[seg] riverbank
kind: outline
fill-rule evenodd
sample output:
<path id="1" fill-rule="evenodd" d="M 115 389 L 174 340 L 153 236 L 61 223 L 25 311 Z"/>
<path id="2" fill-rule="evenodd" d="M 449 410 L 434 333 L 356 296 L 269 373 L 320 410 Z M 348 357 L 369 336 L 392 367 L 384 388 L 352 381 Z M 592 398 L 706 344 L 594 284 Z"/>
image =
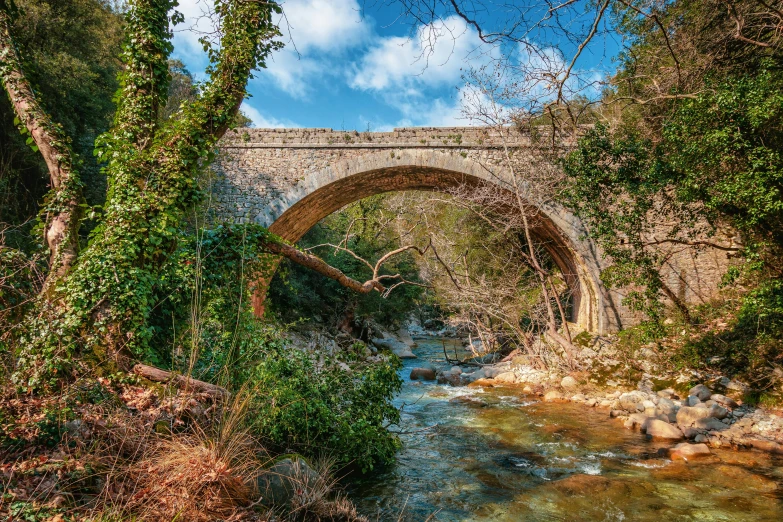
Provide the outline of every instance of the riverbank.
<path id="1" fill-rule="evenodd" d="M 394 405 L 402 409 L 401 423 L 391 429 L 398 431 L 403 443 L 394 465 L 360 477 L 352 477 L 347 486 L 349 496 L 363 514 L 372 520 L 419 521 L 423 520 L 524 521 L 579 520 L 586 521 L 627 520 L 642 521 L 689 520 L 774 521 L 782 518 L 778 492 L 783 491 L 783 456 L 752 451 L 738 452 L 723 447 L 709 449 L 711 455 L 685 461 L 667 454 L 676 441 L 650 439 L 636 431 L 621 429 L 622 422 L 609 416 L 608 410 L 569 401 L 547 401 L 535 391 L 523 392 L 526 385 L 484 381 L 466 385 L 410 378 L 414 369 L 426 367 L 450 369 L 443 347 L 452 361 L 456 349 L 462 358 L 468 353 L 459 339 L 419 338 L 413 351 L 417 359 L 405 359 L 400 375 L 405 383 Z M 466 371 L 480 367 L 464 365 Z"/>
<path id="2" fill-rule="evenodd" d="M 467 369 L 457 366 L 437 372 L 435 378 L 443 382 L 480 387 L 507 386 L 514 387 L 524 394 L 537 396 L 548 402 L 573 402 L 605 413 L 627 429 L 638 430 L 652 438 L 674 442 L 687 441 L 715 448 L 754 449 L 783 454 L 783 415 L 780 411 L 750 404 L 744 400 L 750 390 L 748 385 L 720 375 L 707 375 L 693 371 L 684 371 L 677 375 L 664 375 L 642 374 L 636 383 L 620 380 L 621 371 L 615 367 L 614 372 L 607 379 L 607 367 L 603 365 L 570 374 L 555 370 L 538 370 L 525 363 L 526 358 L 520 357 L 508 361 L 477 366 Z"/>

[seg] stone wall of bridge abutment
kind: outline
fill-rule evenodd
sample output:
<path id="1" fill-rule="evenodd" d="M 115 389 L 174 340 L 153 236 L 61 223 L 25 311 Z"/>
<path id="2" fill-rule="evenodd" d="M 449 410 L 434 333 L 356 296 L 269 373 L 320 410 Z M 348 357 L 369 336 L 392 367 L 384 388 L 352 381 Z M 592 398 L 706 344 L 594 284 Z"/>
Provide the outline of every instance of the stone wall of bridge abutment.
<path id="1" fill-rule="evenodd" d="M 529 160 L 534 139 L 529 135 L 510 133 L 503 137 L 496 129 L 471 128 L 428 128 L 396 129 L 391 132 L 367 133 L 326 129 L 240 129 L 229 133 L 223 141 L 214 169 L 216 174 L 213 189 L 214 219 L 222 221 L 259 223 L 293 243 L 322 218 L 356 200 L 383 192 L 409 190 L 447 191 L 464 184 L 492 183 L 507 188 L 508 181 L 506 147 L 514 151 L 513 158 L 520 165 Z M 638 322 L 640 318 L 623 305 L 623 291 L 606 290 L 599 276 L 606 263 L 597 246 L 585 237 L 584 229 L 578 219 L 565 209 L 553 203 L 545 207 L 537 220 L 537 236 L 545 238 L 551 255 L 570 280 L 574 298 L 574 320 L 580 327 L 599 333 L 607 333 Z M 701 252 L 679 246 L 666 265 L 666 277 L 673 289 L 687 302 L 700 302 L 711 298 L 726 265 L 724 252 Z"/>

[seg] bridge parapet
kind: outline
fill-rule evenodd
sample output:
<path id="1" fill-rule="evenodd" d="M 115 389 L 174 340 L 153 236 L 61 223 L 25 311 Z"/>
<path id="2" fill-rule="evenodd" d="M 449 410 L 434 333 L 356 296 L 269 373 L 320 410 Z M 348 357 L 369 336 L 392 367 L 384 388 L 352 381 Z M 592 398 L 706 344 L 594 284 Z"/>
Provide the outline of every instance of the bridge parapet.
<path id="1" fill-rule="evenodd" d="M 296 148 L 300 147 L 311 148 L 315 147 L 338 148 L 391 148 L 395 147 L 412 148 L 493 148 L 506 146 L 517 147 L 531 146 L 534 141 L 529 132 L 522 132 L 516 129 L 501 129 L 486 127 L 418 127 L 414 128 L 396 128 L 392 131 L 384 132 L 362 132 L 355 130 L 342 131 L 329 128 L 257 129 L 239 129 L 229 132 L 223 140 L 221 146 L 229 148 Z M 545 131 L 536 134 L 536 138 L 546 136 Z"/>

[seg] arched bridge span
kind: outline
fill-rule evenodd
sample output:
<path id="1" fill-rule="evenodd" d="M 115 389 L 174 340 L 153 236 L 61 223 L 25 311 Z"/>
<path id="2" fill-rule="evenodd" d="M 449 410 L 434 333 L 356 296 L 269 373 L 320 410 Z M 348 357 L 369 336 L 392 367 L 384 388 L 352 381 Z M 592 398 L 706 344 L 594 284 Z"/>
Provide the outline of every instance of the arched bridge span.
<path id="1" fill-rule="evenodd" d="M 531 140 L 529 136 L 516 133 L 511 141 L 488 128 L 415 128 L 379 133 L 342 132 L 329 129 L 241 129 L 230 132 L 221 143 L 221 150 L 215 165 L 216 181 L 213 188 L 217 219 L 262 224 L 288 241 L 296 242 L 315 224 L 333 212 L 357 200 L 383 192 L 413 190 L 449 191 L 458 186 L 488 183 L 498 186 L 502 191 L 511 188 L 504 145 L 514 149 L 514 162 L 524 162 L 530 159 Z M 592 332 L 607 334 L 637 321 L 622 304 L 622 294 L 606 289 L 599 278 L 604 262 L 597 246 L 585 237 L 584 228 L 577 218 L 555 202 L 540 210 L 534 232 L 546 244 L 550 254 L 566 276 L 573 295 L 573 322 Z"/>

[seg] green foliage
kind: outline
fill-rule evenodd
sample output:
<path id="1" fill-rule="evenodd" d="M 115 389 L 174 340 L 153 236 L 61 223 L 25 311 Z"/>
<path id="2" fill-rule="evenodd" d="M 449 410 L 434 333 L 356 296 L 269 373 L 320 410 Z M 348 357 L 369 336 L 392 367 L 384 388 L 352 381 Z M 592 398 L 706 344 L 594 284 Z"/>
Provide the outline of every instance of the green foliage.
<path id="1" fill-rule="evenodd" d="M 684 218 L 683 208 L 670 199 L 659 200 L 671 178 L 671 173 L 661 161 L 650 141 L 634 136 L 612 136 L 604 125 L 598 125 L 580 140 L 578 149 L 565 157 L 564 168 L 569 180 L 562 200 L 588 224 L 590 234 L 612 260 L 612 266 L 602 273 L 602 279 L 611 287 L 629 287 L 638 288 L 629 292 L 626 303 L 636 310 L 646 311 L 652 318 L 658 318 L 662 310 L 659 298 L 662 282 L 658 269 L 661 265 L 660 256 L 645 247 L 645 241 L 654 225 L 647 219 L 652 210 L 664 210 Z"/>
<path id="2" fill-rule="evenodd" d="M 261 436 L 282 448 L 289 448 L 307 455 L 329 454 L 335 456 L 342 464 L 353 464 L 364 472 L 373 469 L 374 465 L 391 463 L 399 445 L 399 439 L 385 428 L 399 421 L 399 412 L 390 401 L 400 389 L 402 382 L 398 374 L 401 364 L 400 360 L 394 355 L 383 361 L 369 365 L 354 364 L 348 356 L 343 362 L 340 357 L 322 353 L 312 353 L 278 342 L 267 345 L 257 363 L 249 372 L 247 379 L 257 393 L 251 408 L 253 425 Z"/>
<path id="3" fill-rule="evenodd" d="M 67 515 L 63 518 L 62 514 L 64 510 L 57 508 L 47 507 L 24 501 L 16 501 L 11 503 L 9 512 L 13 520 L 24 522 L 45 522 L 57 518 L 66 522 L 73 520 L 73 518 Z"/>
<path id="4" fill-rule="evenodd" d="M 387 327 L 398 326 L 419 303 L 423 293 L 423 287 L 405 285 L 398 287 L 386 299 L 377 292 L 360 295 L 308 269 L 284 260 L 271 284 L 269 294 L 272 311 L 285 322 L 292 322 L 302 318 L 316 318 L 334 326 L 347 317 L 359 323 L 368 318 Z M 401 246 L 385 217 L 387 196 L 381 195 L 361 200 L 328 217 L 311 229 L 298 244 L 304 249 L 327 244 L 340 244 L 348 236 L 348 240 L 343 246 L 373 263 L 384 254 Z M 347 252 L 324 246 L 312 251 L 328 263 L 357 280 L 363 281 L 373 277 L 368 266 Z M 405 252 L 389 260 L 382 269 L 382 274 L 400 274 L 409 281 L 419 282 L 418 267 L 413 253 Z"/>
<path id="5" fill-rule="evenodd" d="M 258 225 L 234 225 L 199 231 L 195 234 L 183 234 L 183 240 L 180 246 L 164 265 L 154 293 L 155 306 L 148 322 L 152 330 L 151 349 L 143 355 L 149 362 L 183 371 L 192 370 L 198 378 L 214 382 L 221 380 L 232 388 L 238 361 L 243 360 L 254 348 L 257 336 L 266 337 L 252 313 L 250 302 L 254 281 L 275 268 L 275 258 L 265 253 L 263 242 L 279 240 Z M 197 361 L 196 367 L 190 368 L 191 360 Z"/>
<path id="6" fill-rule="evenodd" d="M 763 283 L 739 301 L 739 309 L 729 321 L 726 328 L 716 331 L 710 331 L 693 339 L 689 339 L 673 358 L 674 363 L 681 366 L 700 367 L 713 367 L 728 375 L 736 376 L 754 383 L 754 387 L 761 389 L 767 388 L 777 380 L 776 371 L 783 363 L 783 282 L 779 280 L 770 280 Z"/>
<path id="7" fill-rule="evenodd" d="M 779 271 L 777 253 L 783 245 L 783 158 L 780 153 L 783 134 L 783 74 L 767 67 L 753 76 L 732 77 L 708 82 L 706 89 L 694 98 L 681 101 L 663 124 L 659 143 L 622 129 L 612 135 L 605 126 L 598 126 L 580 141 L 579 148 L 567 157 L 564 164 L 570 179 L 565 195 L 567 203 L 588 223 L 590 235 L 597 239 L 612 260 L 612 266 L 602 276 L 611 286 L 638 286 L 644 289 L 628 293 L 636 309 L 647 311 L 654 318 L 659 317 L 662 282 L 658 271 L 665 258 L 661 252 L 648 247 L 656 226 L 665 217 L 678 222 L 662 239 L 688 240 L 700 233 L 709 233 L 722 224 L 729 224 L 742 233 L 746 243 L 744 254 L 750 268 L 761 268 L 767 265 Z"/>
<path id="8" fill-rule="evenodd" d="M 152 345 L 159 349 L 148 352 L 147 360 L 185 372 L 191 370 L 195 377 L 222 384 L 231 390 L 251 390 L 253 398 L 247 421 L 261 438 L 285 451 L 291 449 L 311 456 L 326 453 L 367 471 L 377 464 L 390 462 L 400 443 L 385 427 L 399 420 L 399 414 L 391 401 L 402 385 L 397 372 L 401 366 L 396 357 L 369 366 L 357 354 L 359 346 L 335 354 L 305 351 L 283 340 L 280 328 L 254 318 L 250 305 L 251 282 L 274 266 L 274 259 L 263 251 L 263 241 L 277 240 L 263 228 L 253 225 L 235 225 L 200 232 L 180 248 L 167 264 L 157 294 L 162 297 L 149 322 L 155 330 Z"/>
<path id="9" fill-rule="evenodd" d="M 159 109 L 167 100 L 169 75 L 168 56 L 171 50 L 171 30 L 168 14 L 175 3 L 171 0 L 137 0 L 131 3 L 126 19 L 127 42 L 121 56 L 126 66 L 119 76 L 120 89 L 116 93 L 117 111 L 112 129 L 97 141 L 95 155 L 104 163 L 108 181 L 107 199 L 102 223 L 94 230 L 89 244 L 55 295 L 41 304 L 39 313 L 27 326 L 26 348 L 19 361 L 26 370 L 16 375 L 19 384 L 39 385 L 71 370 L 75 353 L 107 366 L 120 354 L 138 358 L 146 357 L 153 331 L 148 322 L 161 267 L 176 249 L 185 212 L 200 202 L 199 173 L 212 158 L 215 144 L 233 122 L 253 69 L 264 66 L 263 59 L 280 45 L 270 40 L 279 34 L 271 16 L 280 9 L 273 3 L 216 1 L 215 8 L 222 21 L 223 36 L 220 49 L 209 49 L 211 79 L 202 86 L 199 97 L 182 107 L 182 114 L 163 123 L 158 121 Z"/>
<path id="10" fill-rule="evenodd" d="M 679 200 L 703 204 L 713 217 L 728 217 L 732 224 L 754 243 L 748 253 L 773 245 L 777 247 L 783 245 L 783 180 L 783 72 L 766 60 L 756 74 L 737 76 L 707 82 L 705 91 L 694 99 L 684 100 L 663 127 L 662 153 L 672 175 L 671 180 Z"/>
<path id="11" fill-rule="evenodd" d="M 665 2 L 652 18 L 630 4 L 615 3 L 613 8 L 615 26 L 630 45 L 621 55 L 613 88 L 603 94 L 608 107 L 619 108 L 610 126 L 598 124 L 563 162 L 568 176 L 565 199 L 587 223 L 590 233 L 612 259 L 612 266 L 602 275 L 609 285 L 626 287 L 632 308 L 646 312 L 651 319 L 650 332 L 660 336 L 664 330 L 654 324 L 662 315 L 664 296 L 688 313 L 658 273 L 666 260 L 666 253 L 654 243 L 706 240 L 719 229 L 730 227 L 739 232 L 743 249 L 736 254 L 745 262 L 732 267 L 724 279 L 724 285 L 781 277 L 780 253 L 783 248 L 783 158 L 780 153 L 783 137 L 783 84 L 779 35 L 767 21 L 778 15 L 770 8 L 759 9 L 755 2 L 735 2 L 727 12 L 711 0 Z M 739 18 L 759 28 L 752 40 L 735 37 Z"/>
<path id="12" fill-rule="evenodd" d="M 73 150 L 86 161 L 80 168 L 82 179 L 86 186 L 85 195 L 90 205 L 101 204 L 105 196 L 105 181 L 91 152 L 96 136 L 107 130 L 114 110 L 112 94 L 117 88 L 116 76 L 120 67 L 117 57 L 122 39 L 122 18 L 99 0 L 17 0 L 19 9 L 13 25 L 15 40 L 24 59 L 25 70 L 36 90 L 45 109 L 71 138 Z M 5 95 L 0 100 L 0 221 L 18 224 L 28 222 L 27 226 L 11 230 L 5 237 L 6 244 L 30 252 L 40 240 L 30 242 L 31 221 L 38 213 L 39 203 L 48 189 L 48 175 L 40 155 L 25 144 L 27 136 L 20 135 L 14 122 L 13 110 Z"/>

